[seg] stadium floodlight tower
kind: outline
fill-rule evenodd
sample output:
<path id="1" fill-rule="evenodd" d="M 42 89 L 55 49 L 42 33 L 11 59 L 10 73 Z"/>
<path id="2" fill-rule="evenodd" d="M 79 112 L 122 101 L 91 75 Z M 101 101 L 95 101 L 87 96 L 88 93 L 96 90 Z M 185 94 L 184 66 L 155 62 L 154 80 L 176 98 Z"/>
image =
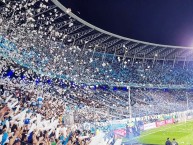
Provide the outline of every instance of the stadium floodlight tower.
<path id="1" fill-rule="evenodd" d="M 129 105 L 129 118 L 130 120 L 129 119 L 130 123 L 132 119 L 132 112 L 131 99 L 131 95 L 130 90 L 131 92 L 130 86 L 127 86 L 128 91 Z"/>

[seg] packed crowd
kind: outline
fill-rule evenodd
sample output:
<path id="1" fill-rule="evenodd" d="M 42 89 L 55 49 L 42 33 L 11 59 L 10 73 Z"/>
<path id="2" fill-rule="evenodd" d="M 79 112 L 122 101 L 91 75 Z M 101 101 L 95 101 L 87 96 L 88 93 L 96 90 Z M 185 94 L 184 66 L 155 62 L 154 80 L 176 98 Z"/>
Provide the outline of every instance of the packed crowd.
<path id="1" fill-rule="evenodd" d="M 91 130 L 83 128 L 80 124 L 74 123 L 73 116 L 67 114 L 67 108 L 63 102 L 65 101 L 50 98 L 48 94 L 43 94 L 32 91 L 31 92 L 25 91 L 21 91 L 19 88 L 9 87 L 9 89 L 1 88 L 0 109 L 0 141 L 2 145 L 8 144 L 12 145 L 13 144 L 45 144 L 78 145 L 86 145 L 91 144 L 95 145 L 97 141 L 95 139 L 100 137 L 96 135 L 96 130 Z M 110 140 L 104 140 L 105 135 L 101 134 L 97 134 L 102 136 L 98 142 L 102 144 L 109 144 L 114 141 Z M 64 120 L 64 116 L 68 118 Z"/>
<path id="2" fill-rule="evenodd" d="M 71 81 L 48 77 L 39 75 L 30 70 L 31 69 L 21 67 L 14 63 L 8 59 L 1 58 L 1 82 L 8 83 L 29 90 L 34 89 L 39 90 L 43 90 L 44 94 L 49 93 L 47 99 L 48 100 L 56 100 L 56 97 L 60 99 L 56 102 L 63 102 L 60 100 L 64 100 L 73 106 L 69 107 L 68 105 L 68 110 L 72 108 L 75 110 L 75 113 L 79 114 L 80 117 L 76 117 L 77 122 L 84 122 L 85 120 L 89 121 L 93 120 L 97 121 L 102 120 L 106 120 L 106 118 L 112 119 L 115 117 L 120 117 L 120 118 L 129 116 L 128 112 L 129 98 L 128 93 L 128 89 L 124 88 L 116 87 L 112 88 L 107 85 L 96 85 L 78 84 Z M 191 108 L 192 93 L 193 92 L 181 89 L 179 90 L 159 89 L 155 89 L 131 88 L 130 90 L 131 98 L 131 102 L 133 114 L 137 116 L 141 116 L 149 114 L 157 114 L 170 112 L 183 111 Z M 189 101 L 189 105 L 187 109 L 187 98 L 188 96 Z M 90 111 L 89 116 L 80 114 L 85 114 Z M 94 112 L 100 112 L 98 113 L 92 113 Z"/>
<path id="3" fill-rule="evenodd" d="M 97 132 L 95 122 L 114 120 L 115 119 L 130 118 L 128 104 L 131 100 L 132 111 L 132 117 L 141 117 L 144 122 L 150 120 L 149 118 L 143 118 L 143 116 L 150 116 L 161 114 L 192 109 L 192 91 L 186 95 L 184 90 L 173 91 L 137 89 L 136 86 L 141 85 L 146 89 L 146 86 L 165 85 L 169 87 L 173 85 L 189 86 L 193 86 L 193 67 L 190 63 L 167 61 L 129 59 L 109 54 L 100 53 L 92 49 L 88 46 L 86 41 L 81 41 L 82 49 L 66 36 L 62 33 L 58 32 L 52 25 L 51 18 L 52 12 L 45 21 L 45 15 L 37 14 L 48 8 L 45 4 L 47 0 L 41 2 L 29 0 L 26 5 L 26 1 L 19 1 L 7 2 L 5 6 L 0 8 L 2 12 L 0 15 L 0 78 L 1 89 L 0 106 L 0 141 L 2 145 L 11 144 L 35 144 L 90 145 L 109 145 L 114 144 L 113 135 L 107 137 L 102 133 Z M 124 83 L 131 87 L 131 96 L 129 101 L 128 88 L 114 90 L 110 87 L 122 85 Z M 94 123 L 95 128 L 89 129 L 80 125 L 84 122 Z M 54 14 L 61 15 L 58 11 L 54 9 Z M 45 23 L 51 24 L 48 27 L 44 27 Z M 36 3 L 36 7 L 32 6 Z M 15 11 L 12 10 L 17 7 Z"/>
<path id="4" fill-rule="evenodd" d="M 49 51 L 37 52 L 32 49 L 28 50 L 24 49 L 20 50 L 13 44 L 6 39 L 1 37 L 0 45 L 1 53 L 11 58 L 21 65 L 26 66 L 35 71 L 39 73 L 44 74 L 48 76 L 57 77 L 55 76 L 61 77 L 78 82 L 91 83 L 110 83 L 114 84 L 122 82 L 132 86 L 136 85 L 178 85 L 191 86 L 193 83 L 192 75 L 193 69 L 192 65 L 186 65 L 184 69 L 183 62 L 178 62 L 173 67 L 173 62 L 168 62 L 158 61 L 154 64 L 153 61 L 149 61 L 135 60 L 134 63 L 129 59 L 127 60 L 120 60 L 120 58 L 115 58 L 112 56 L 107 55 L 106 58 L 97 54 L 88 51 L 84 53 L 82 57 L 80 58 L 73 54 L 71 49 L 67 47 L 67 52 L 63 55 L 54 55 L 57 54 L 64 54 L 63 49 L 54 49 L 54 52 L 50 54 L 46 54 Z M 91 58 L 86 57 L 88 56 L 93 56 L 92 61 L 90 61 Z M 78 54 L 77 49 L 76 52 Z"/>
<path id="5" fill-rule="evenodd" d="M 189 62 L 167 61 L 168 60 L 159 61 L 155 59 L 153 60 L 139 60 L 134 58 L 132 59 L 121 57 L 109 54 L 100 53 L 92 49 L 87 45 L 87 41 L 81 41 L 82 49 L 77 45 L 72 38 L 69 38 L 55 29 L 52 23 L 51 16 L 55 13 L 50 13 L 50 17 L 47 17 L 48 21 L 45 21 L 45 15 L 38 15 L 37 12 L 47 7 L 45 0 L 40 5 L 38 1 L 34 2 L 30 0 L 28 5 L 25 5 L 26 2 L 19 1 L 9 2 L 1 8 L 2 12 L 0 16 L 0 51 L 1 56 L 8 57 L 21 66 L 28 67 L 31 71 L 54 78 L 57 77 L 62 78 L 79 83 L 92 83 L 113 84 L 126 83 L 130 86 L 139 85 L 176 85 L 191 86 L 193 83 L 192 75 L 193 67 Z M 12 7 L 14 7 L 18 5 L 18 9 L 14 14 Z M 43 23 L 49 22 L 51 23 L 48 27 Z M 55 14 L 59 15 L 57 8 Z M 37 7 L 32 6 L 37 2 Z M 11 15 L 12 17 L 13 21 L 9 20 Z"/>
<path id="6" fill-rule="evenodd" d="M 63 104 L 64 101 L 58 99 L 54 100 L 48 96 L 50 94 L 42 94 L 41 91 L 23 91 L 18 88 L 11 86 L 6 86 L 6 88 L 1 86 L 1 96 L 0 100 L 1 108 L 0 115 L 1 119 L 1 123 L 0 127 L 1 131 L 0 141 L 4 144 L 50 144 L 50 143 L 54 144 L 81 145 L 92 144 L 92 141 L 96 143 L 96 132 L 95 128 L 91 128 L 87 129 L 79 124 L 74 122 L 70 118 L 71 116 L 67 114 L 68 110 L 66 104 Z M 154 102 L 154 99 L 158 99 L 154 95 L 156 94 L 162 96 L 161 91 L 148 91 L 149 93 L 147 98 L 146 97 L 136 100 L 136 103 L 133 107 L 135 108 L 138 103 L 144 104 Z M 159 114 L 158 116 L 152 113 L 148 115 L 148 118 L 141 116 L 141 120 L 145 123 L 147 121 L 151 122 L 151 121 L 159 120 Z M 101 142 L 108 144 L 113 143 L 112 134 L 110 139 L 104 142 L 105 135 L 103 134 L 101 139 L 100 137 Z M 82 110 L 82 112 L 78 112 L 83 116 L 88 116 L 90 113 Z M 69 117 L 66 120 L 63 116 Z M 176 96 L 175 100 L 179 102 Z M 136 115 L 138 113 L 133 110 Z M 105 131 L 108 135 L 108 130 Z M 68 120 L 72 121 L 73 122 L 68 122 Z M 164 101 L 160 99 L 159 101 Z M 83 121 L 88 121 L 87 119 Z M 161 109 L 161 113 L 163 113 Z M 152 108 L 149 109 L 153 110 Z M 184 100 L 181 101 L 184 102 Z"/>
<path id="7" fill-rule="evenodd" d="M 139 116 L 155 114 L 165 113 L 169 113 L 181 111 L 190 110 L 192 109 L 193 93 L 191 90 L 175 90 L 161 89 L 163 90 L 157 89 L 141 89 L 137 88 L 139 89 L 133 89 L 132 94 L 135 100 L 136 100 L 136 104 L 132 108 L 134 112 L 138 112 L 139 114 L 138 113 Z"/>
<path id="8" fill-rule="evenodd" d="M 20 133 L 23 129 L 25 133 L 30 131 L 31 128 L 41 128 L 37 136 L 36 141 L 41 141 L 45 139 L 44 128 L 48 127 L 46 133 L 50 133 L 48 141 L 57 143 L 66 142 L 58 137 L 58 130 L 70 130 L 69 132 L 75 133 L 77 130 L 81 132 L 80 138 L 86 135 L 82 135 L 85 130 L 85 128 L 80 125 L 83 122 L 96 122 L 113 120 L 114 119 L 129 118 L 128 103 L 128 90 L 125 91 L 121 90 L 114 90 L 106 86 L 102 86 L 96 87 L 92 86 L 86 87 L 83 86 L 75 87 L 77 85 L 66 81 L 65 84 L 68 87 L 63 87 L 55 83 L 47 81 L 48 77 L 45 78 L 37 75 L 25 68 L 25 71 L 18 67 L 18 65 L 7 59 L 1 59 L 1 85 L 2 83 L 1 92 L 1 109 L 6 110 L 1 120 L 2 136 L 7 133 L 9 134 L 10 132 L 7 126 L 11 129 L 14 121 Z M 140 117 L 145 122 L 146 122 L 160 118 L 151 117 L 157 114 L 169 113 L 179 111 L 183 111 L 187 109 L 191 109 L 192 92 L 185 90 L 168 90 L 131 88 L 132 112 L 132 117 Z M 91 143 L 89 141 L 94 135 L 94 130 L 89 128 L 87 137 L 90 138 L 79 142 L 84 142 Z M 30 134 L 28 133 L 28 136 L 18 137 L 24 142 L 28 141 Z M 14 139 L 17 135 L 13 134 L 10 138 L 10 143 Z M 187 96 L 189 99 L 189 108 L 187 108 Z M 39 78 L 41 82 L 39 82 L 33 77 Z M 23 127 L 21 129 L 22 124 L 30 129 Z M 13 73 L 9 74 L 12 68 Z M 52 130 L 54 133 L 54 138 L 52 135 Z M 67 140 L 67 135 L 63 137 Z M 142 116 L 150 116 L 147 118 Z M 64 134 L 69 135 L 68 132 Z M 72 123 L 74 125 L 68 125 Z M 55 122 L 57 119 L 58 123 Z M 56 126 L 52 124 L 57 124 Z M 56 141 L 52 140 L 56 139 Z"/>
<path id="9" fill-rule="evenodd" d="M 0 25 L 1 23 L 0 32 L 0 48 L 1 54 L 5 57 L 9 57 L 17 63 L 21 65 L 29 68 L 33 71 L 43 75 L 63 78 L 80 83 L 104 83 L 113 84 L 126 83 L 130 86 L 139 85 L 184 85 L 182 86 L 192 85 L 193 81 L 192 77 L 193 68 L 191 64 L 187 62 L 167 61 L 147 60 L 130 59 L 108 54 L 101 53 L 94 51 L 87 45 L 87 41 L 81 41 L 84 46 L 82 51 L 79 46 L 75 44 L 73 39 L 66 36 L 62 33 L 58 32 L 52 23 L 52 15 L 61 15 L 57 9 L 54 9 L 54 13 L 50 13 L 51 17 L 47 17 L 47 21 L 45 21 L 45 14 L 39 15 L 38 13 L 49 7 L 48 1 L 39 2 L 30 0 L 29 2 L 15 1 L 13 2 L 5 1 L 5 5 L 1 8 L 2 12 L 0 16 Z M 11 7 L 13 7 L 18 6 L 17 12 Z M 48 27 L 45 23 L 49 23 Z M 34 7 L 35 3 L 37 7 Z"/>

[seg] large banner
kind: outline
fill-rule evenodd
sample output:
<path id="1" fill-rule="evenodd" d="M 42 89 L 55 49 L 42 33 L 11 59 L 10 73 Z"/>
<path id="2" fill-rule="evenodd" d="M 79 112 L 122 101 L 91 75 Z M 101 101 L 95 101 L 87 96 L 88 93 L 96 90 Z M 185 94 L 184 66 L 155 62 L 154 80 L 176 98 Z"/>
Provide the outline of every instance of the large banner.
<path id="1" fill-rule="evenodd" d="M 125 137 L 126 135 L 126 130 L 124 129 L 117 129 L 119 130 L 114 130 L 114 134 L 120 136 Z"/>
<path id="2" fill-rule="evenodd" d="M 168 120 L 165 120 L 166 124 L 173 124 L 174 123 L 174 119 L 172 118 Z"/>
<path id="3" fill-rule="evenodd" d="M 157 122 L 156 123 L 156 127 L 159 127 L 164 126 L 168 124 L 173 124 L 174 123 L 174 119 L 172 118 L 170 119 Z"/>
<path id="4" fill-rule="evenodd" d="M 152 123 L 144 124 L 144 130 L 148 130 L 151 129 L 156 128 L 156 123 L 154 122 Z"/>
<path id="5" fill-rule="evenodd" d="M 166 121 L 165 120 L 163 121 L 156 122 L 156 127 L 166 126 L 164 125 L 166 125 Z"/>

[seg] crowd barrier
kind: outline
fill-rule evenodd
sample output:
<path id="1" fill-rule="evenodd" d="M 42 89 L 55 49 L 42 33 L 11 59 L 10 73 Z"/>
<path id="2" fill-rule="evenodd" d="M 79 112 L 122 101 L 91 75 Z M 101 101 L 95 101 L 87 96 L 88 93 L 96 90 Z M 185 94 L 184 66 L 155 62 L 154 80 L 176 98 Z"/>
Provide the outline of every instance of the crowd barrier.
<path id="1" fill-rule="evenodd" d="M 143 129 L 143 130 L 147 130 L 151 129 L 156 128 L 156 123 L 155 122 L 153 123 L 144 124 Z"/>
<path id="2" fill-rule="evenodd" d="M 167 125 L 168 124 L 173 124 L 175 122 L 173 118 L 170 119 L 161 121 L 159 121 L 155 122 L 146 124 L 144 124 L 144 130 L 148 130 L 151 129 L 156 128 Z"/>
<path id="3" fill-rule="evenodd" d="M 189 120 L 193 120 L 193 110 L 186 110 L 188 111 L 169 113 L 171 114 L 162 114 L 151 116 L 146 116 L 139 118 L 140 117 L 130 119 L 116 120 L 114 120 L 106 122 L 96 122 L 95 124 L 85 123 L 83 128 L 94 128 L 97 126 L 98 129 L 100 130 L 104 130 L 110 132 L 114 134 L 116 139 L 120 138 L 124 138 L 128 136 L 127 135 L 128 129 L 126 132 L 126 125 L 129 125 L 130 127 L 130 122 L 132 121 L 135 129 L 132 127 L 129 128 L 129 137 L 136 137 L 141 135 L 139 134 L 143 131 L 149 130 L 157 128 L 168 125 L 169 124 L 184 122 L 188 121 Z M 152 118 L 156 120 L 156 119 L 160 121 L 157 121 L 151 122 L 151 120 Z M 148 122 L 150 123 L 145 123 Z"/>
<path id="4" fill-rule="evenodd" d="M 175 121 L 175 119 L 173 118 L 170 119 L 161 121 L 159 121 L 151 123 L 144 124 L 144 125 L 139 128 L 141 129 L 139 130 L 144 131 L 152 129 L 161 127 L 169 124 L 173 124 Z M 126 136 L 126 128 L 124 128 L 115 130 L 114 131 L 115 136 L 124 137 Z"/>
<path id="5" fill-rule="evenodd" d="M 144 123 L 149 121 L 147 120 L 143 120 L 143 118 L 151 119 L 152 115 L 151 117 L 149 116 L 142 117 L 141 121 L 137 118 L 132 118 L 132 123 L 133 121 L 134 126 L 131 126 L 128 132 L 128 127 L 126 130 L 126 125 L 130 125 L 130 120 L 126 119 L 122 120 L 117 120 L 110 122 L 111 128 L 115 138 L 115 140 L 118 139 L 122 139 L 124 140 L 123 144 L 126 145 L 128 141 L 128 145 L 136 145 L 137 142 L 138 144 L 138 137 L 140 137 L 141 132 L 146 131 L 153 129 L 159 128 L 167 125 L 176 123 L 185 122 L 189 120 L 193 120 L 193 110 L 188 110 L 186 111 L 180 112 L 176 112 L 169 114 L 165 114 L 165 118 L 164 116 L 163 118 L 164 114 L 162 114 L 158 115 L 158 117 L 157 121 L 152 122 L 146 123 Z M 132 142 L 132 143 L 130 142 L 131 140 Z M 142 123 L 139 123 L 140 122 Z"/>

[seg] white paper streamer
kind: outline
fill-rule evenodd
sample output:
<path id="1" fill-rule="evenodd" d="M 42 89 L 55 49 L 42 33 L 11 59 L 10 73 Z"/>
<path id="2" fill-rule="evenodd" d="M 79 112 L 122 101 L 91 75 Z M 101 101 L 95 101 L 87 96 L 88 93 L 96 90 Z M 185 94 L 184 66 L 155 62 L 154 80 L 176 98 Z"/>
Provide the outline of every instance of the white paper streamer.
<path id="1" fill-rule="evenodd" d="M 15 111 L 16 114 L 19 110 L 20 106 L 21 105 L 18 105 Z"/>
<path id="2" fill-rule="evenodd" d="M 113 138 L 111 138 L 108 142 L 109 145 L 113 140 Z"/>
<path id="3" fill-rule="evenodd" d="M 18 101 L 17 101 L 11 105 L 10 108 L 10 109 L 15 107 L 17 105 Z"/>
<path id="4" fill-rule="evenodd" d="M 93 136 L 91 143 L 88 145 L 106 145 L 104 139 L 105 134 L 101 132 L 99 132 L 98 135 L 97 134 L 94 138 Z"/>
<path id="5" fill-rule="evenodd" d="M 122 139 L 117 139 L 117 140 L 114 145 L 121 145 L 122 141 Z"/>
<path id="6" fill-rule="evenodd" d="M 6 103 L 10 100 L 13 95 L 10 95 L 5 101 Z"/>
<path id="7" fill-rule="evenodd" d="M 11 103 L 7 103 L 8 108 L 12 109 L 11 108 Z"/>
<path id="8" fill-rule="evenodd" d="M 49 136 L 51 134 L 54 129 L 51 129 L 48 134 Z"/>
<path id="9" fill-rule="evenodd" d="M 9 128 L 9 122 L 10 121 L 6 120 L 6 125 L 8 131 Z"/>
<path id="10" fill-rule="evenodd" d="M 38 125 L 41 121 L 41 115 L 39 114 L 37 114 L 37 123 Z"/>
<path id="11" fill-rule="evenodd" d="M 37 128 L 43 128 L 43 125 L 41 121 L 38 123 L 37 124 Z"/>
<path id="12" fill-rule="evenodd" d="M 23 120 L 20 120 L 18 126 L 21 128 L 24 124 Z"/>
<path id="13" fill-rule="evenodd" d="M 82 136 L 78 138 L 81 140 L 88 138 L 90 137 L 88 136 Z"/>
<path id="14" fill-rule="evenodd" d="M 34 123 L 32 122 L 34 121 L 38 118 L 35 117 L 31 119 L 30 122 L 30 123 Z"/>
<path id="15" fill-rule="evenodd" d="M 60 138 L 59 137 L 59 130 L 61 129 L 57 128 L 56 131 L 56 139 Z"/>
<path id="16" fill-rule="evenodd" d="M 37 125 L 33 124 L 32 125 L 29 131 L 28 130 L 28 135 L 37 127 L 35 126 Z"/>
<path id="17" fill-rule="evenodd" d="M 27 111 L 27 109 L 25 109 L 25 110 L 13 117 L 12 120 L 17 120 L 15 119 L 21 120 L 23 117 L 24 115 L 24 118 Z"/>
<path id="18" fill-rule="evenodd" d="M 32 114 L 33 113 L 28 113 L 26 117 L 26 118 L 30 118 L 30 117 Z"/>
<path id="19" fill-rule="evenodd" d="M 26 120 L 25 116 L 26 118 L 26 111 L 24 111 L 21 115 L 21 117 L 19 118 L 22 122 L 25 118 Z"/>

